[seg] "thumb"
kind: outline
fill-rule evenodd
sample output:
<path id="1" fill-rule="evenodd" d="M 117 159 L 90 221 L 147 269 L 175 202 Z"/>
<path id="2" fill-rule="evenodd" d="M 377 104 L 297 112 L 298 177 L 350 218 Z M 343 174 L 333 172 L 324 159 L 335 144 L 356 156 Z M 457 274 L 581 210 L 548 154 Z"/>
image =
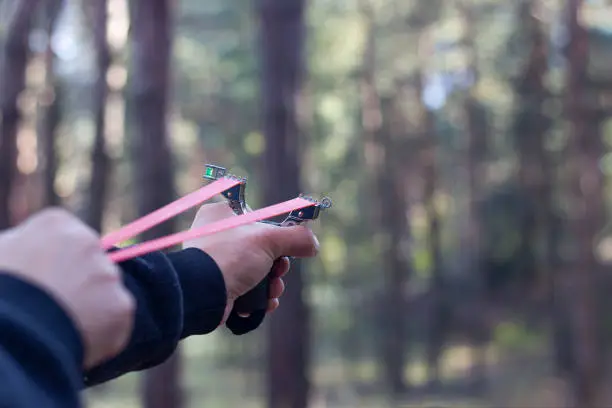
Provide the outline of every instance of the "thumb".
<path id="1" fill-rule="evenodd" d="M 264 224 L 267 228 L 262 232 L 262 240 L 273 257 L 275 259 L 285 256 L 290 257 L 315 257 L 319 250 L 319 244 L 318 240 L 310 228 L 303 226 L 276 226 Z"/>

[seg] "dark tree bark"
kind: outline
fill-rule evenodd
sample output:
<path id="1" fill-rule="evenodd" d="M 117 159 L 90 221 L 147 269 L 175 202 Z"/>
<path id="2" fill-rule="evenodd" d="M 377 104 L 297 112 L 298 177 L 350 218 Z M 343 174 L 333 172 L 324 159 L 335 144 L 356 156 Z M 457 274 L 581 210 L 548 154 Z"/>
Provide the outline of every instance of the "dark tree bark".
<path id="1" fill-rule="evenodd" d="M 547 70 L 547 43 L 541 22 L 535 15 L 537 2 L 526 1 L 521 4 L 520 11 L 521 26 L 531 49 L 524 69 L 517 83 L 517 91 L 520 97 L 520 103 L 514 129 L 516 146 L 519 157 L 519 183 L 527 199 L 532 200 L 535 211 L 525 210 L 521 226 L 522 246 L 521 255 L 522 261 L 522 269 L 531 272 L 540 289 L 545 289 L 550 279 L 549 270 L 546 264 L 548 258 L 545 253 L 541 258 L 534 252 L 541 242 L 546 244 L 546 229 L 550 226 L 551 204 L 550 190 L 552 179 L 551 167 L 545 148 L 546 135 L 550 125 L 550 120 L 545 111 L 545 104 L 548 99 L 548 93 L 545 83 L 545 77 Z M 544 245 L 546 251 L 549 245 Z"/>
<path id="2" fill-rule="evenodd" d="M 404 189 L 404 175 L 392 138 L 392 131 L 389 125 L 392 101 L 383 99 L 381 105 L 383 125 L 376 136 L 382 153 L 377 171 L 377 196 L 380 201 L 379 206 L 380 234 L 383 239 L 380 255 L 383 261 L 386 300 L 383 306 L 383 341 L 386 376 L 392 397 L 397 400 L 401 398 L 407 387 L 404 377 L 404 368 L 406 363 L 408 343 L 407 321 L 405 314 L 407 308 L 405 292 L 410 274 L 410 258 L 403 249 L 405 243 L 411 245 L 408 233 L 407 201 Z"/>
<path id="3" fill-rule="evenodd" d="M 362 15 L 368 25 L 367 43 L 364 52 L 360 82 L 361 102 L 361 115 L 364 138 L 366 164 L 369 172 L 375 206 L 372 222 L 372 232 L 381 238 L 380 257 L 384 273 L 384 295 L 386 299 L 381 306 L 379 321 L 381 332 L 380 350 L 384 375 L 384 381 L 392 399 L 396 400 L 401 397 L 407 387 L 404 378 L 404 370 L 406 357 L 407 330 L 405 317 L 406 303 L 404 292 L 407 283 L 409 264 L 403 253 L 401 246 L 408 228 L 406 213 L 406 203 L 403 178 L 406 176 L 398 174 L 400 165 L 394 152 L 394 146 L 389 125 L 391 109 L 391 100 L 380 95 L 375 82 L 376 68 L 376 41 L 374 12 L 365 1 L 362 5 Z"/>
<path id="4" fill-rule="evenodd" d="M 588 33 L 579 20 L 579 11 L 583 4 L 582 0 L 571 0 L 567 1 L 569 43 L 567 48 L 568 70 L 566 101 L 567 114 L 570 120 L 570 129 L 567 159 L 568 169 L 568 181 L 571 208 L 568 219 L 575 255 L 573 262 L 573 294 L 572 332 L 575 340 L 576 368 L 574 379 L 575 402 L 576 407 L 591 408 L 602 406 L 602 365 L 603 357 L 601 343 L 601 314 L 598 309 L 597 290 L 600 280 L 601 267 L 595 255 L 598 234 L 604 222 L 603 176 L 598 164 L 604 151 L 599 132 L 591 133 L 586 90 L 587 68 L 589 60 L 588 49 Z"/>
<path id="5" fill-rule="evenodd" d="M 424 33 L 420 38 L 419 57 L 421 61 L 421 66 L 416 74 L 415 85 L 420 110 L 422 114 L 420 130 L 424 140 L 419 159 L 424 182 L 423 189 L 423 202 L 427 216 L 428 228 L 427 247 L 431 257 L 431 307 L 429 311 L 429 330 L 426 347 L 428 370 L 428 381 L 433 385 L 439 384 L 440 378 L 440 360 L 446 339 L 448 324 L 448 303 L 445 299 L 442 267 L 440 219 L 435 203 L 435 195 L 438 184 L 438 166 L 437 159 L 438 149 L 433 115 L 423 103 L 425 57 L 431 51 L 431 41 L 428 34 Z"/>
<path id="6" fill-rule="evenodd" d="M 468 331 L 471 339 L 473 350 L 473 379 L 478 389 L 483 385 L 486 379 L 486 353 L 485 348 L 488 336 L 485 320 L 486 300 L 486 294 L 484 285 L 483 250 L 483 230 L 480 208 L 483 197 L 483 182 L 484 166 L 487 152 L 488 132 L 487 116 L 484 108 L 469 89 L 464 102 L 465 129 L 468 136 L 466 164 L 468 176 L 467 194 L 469 203 L 466 243 L 470 256 L 471 289 L 470 300 L 474 318 Z M 477 55 L 475 43 L 475 20 L 473 14 L 473 6 L 466 2 L 461 1 L 458 6 L 463 16 L 466 32 L 464 39 L 472 76 L 474 83 L 478 83 L 479 73 Z"/>
<path id="7" fill-rule="evenodd" d="M 60 205 L 61 201 L 55 188 L 55 182 L 58 169 L 58 159 L 56 149 L 57 129 L 61 119 L 61 100 L 62 90 L 55 74 L 55 56 L 51 44 L 51 38 L 55 29 L 57 18 L 63 5 L 62 0 L 52 0 L 45 4 L 44 14 L 45 29 L 47 37 L 47 48 L 44 55 L 46 69 L 45 88 L 39 104 L 40 120 L 38 126 L 38 139 L 42 147 L 43 194 L 42 207 Z"/>
<path id="8" fill-rule="evenodd" d="M 388 368 L 387 377 L 393 379 L 391 392 L 395 399 L 400 399 L 407 388 L 404 376 L 404 370 L 409 352 L 409 330 L 405 313 L 408 307 L 405 293 L 412 273 L 412 239 L 408 213 L 410 212 L 406 189 L 406 178 L 411 176 L 411 169 L 404 164 L 404 160 L 409 160 L 410 156 L 403 155 L 395 142 L 408 137 L 406 129 L 402 124 L 406 122 L 404 112 L 394 105 L 397 95 L 392 100 L 383 102 L 382 107 L 384 125 L 379 136 L 379 142 L 383 147 L 384 155 L 378 183 L 381 214 L 380 218 L 385 240 L 382 254 L 385 269 L 387 301 L 384 314 L 389 318 L 386 323 L 386 364 Z"/>
<path id="9" fill-rule="evenodd" d="M 17 134 L 21 117 L 21 113 L 18 106 L 18 99 L 25 87 L 25 72 L 29 56 L 28 36 L 30 32 L 34 12 L 38 4 L 38 0 L 22 0 L 17 3 L 13 19 L 9 22 L 4 43 L 2 45 L 2 53 L 0 73 L 0 113 L 1 117 L 0 128 L 0 230 L 10 227 L 12 223 L 11 216 L 11 200 L 14 181 L 17 174 Z"/>
<path id="10" fill-rule="evenodd" d="M 522 269 L 531 268 L 530 273 L 535 280 L 537 298 L 546 298 L 551 315 L 552 331 L 552 340 L 555 351 L 555 363 L 558 373 L 564 375 L 573 371 L 574 357 L 571 345 L 571 333 L 565 298 L 567 294 L 562 289 L 567 277 L 560 265 L 558 250 L 557 216 L 554 211 L 552 199 L 554 182 L 556 175 L 552 157 L 545 147 L 546 136 L 551 124 L 551 119 L 546 112 L 546 105 L 550 100 L 550 93 L 546 86 L 545 78 L 548 68 L 548 44 L 543 23 L 536 16 L 538 1 L 523 1 L 520 7 L 520 29 L 524 34 L 529 48 L 527 60 L 524 68 L 516 83 L 516 91 L 520 99 L 517 105 L 517 115 L 514 125 L 515 141 L 519 159 L 519 182 L 525 198 L 532 204 L 524 214 L 521 225 L 522 249 L 519 256 L 523 258 Z M 540 253 L 534 253 L 534 248 L 542 248 Z"/>
<path id="11" fill-rule="evenodd" d="M 260 0 L 256 3 L 260 27 L 260 53 L 262 77 L 261 88 L 261 101 L 266 148 L 263 156 L 264 204 L 277 203 L 296 196 L 301 192 L 300 171 L 300 144 L 301 131 L 298 116 L 298 105 L 304 73 L 304 57 L 305 25 L 304 20 L 305 4 L 304 0 Z M 287 289 L 283 297 L 283 306 L 269 318 L 268 383 L 267 399 L 269 408 L 306 408 L 308 404 L 309 384 L 308 375 L 310 336 L 309 313 L 304 301 L 305 284 L 299 260 L 292 267 L 292 271 L 286 278 Z"/>
<path id="12" fill-rule="evenodd" d="M 167 134 L 167 117 L 171 51 L 172 27 L 172 11 L 171 2 L 167 0 L 133 0 L 130 7 L 131 29 L 131 41 L 133 60 L 132 74 L 130 80 L 129 98 L 132 144 L 131 148 L 134 165 L 134 184 L 136 192 L 137 216 L 143 216 L 175 199 L 174 167 L 170 144 Z M 180 360 L 178 351 L 163 364 L 145 373 L 143 385 L 144 407 L 149 408 L 180 408 L 183 404 L 179 378 L 180 372 Z M 173 233 L 175 229 L 175 220 L 170 220 L 142 234 L 142 239 L 146 240 Z"/>
<path id="13" fill-rule="evenodd" d="M 107 39 L 107 25 L 108 21 L 107 8 L 108 0 L 94 0 L 91 4 L 90 13 L 93 29 L 93 37 L 96 55 L 97 76 L 93 92 L 93 109 L 95 125 L 94 141 L 91 154 L 92 165 L 87 203 L 85 210 L 85 218 L 90 226 L 97 231 L 102 231 L 104 211 L 107 202 L 110 174 L 111 160 L 107 151 L 105 117 L 108 91 L 107 74 L 111 61 L 111 56 Z"/>

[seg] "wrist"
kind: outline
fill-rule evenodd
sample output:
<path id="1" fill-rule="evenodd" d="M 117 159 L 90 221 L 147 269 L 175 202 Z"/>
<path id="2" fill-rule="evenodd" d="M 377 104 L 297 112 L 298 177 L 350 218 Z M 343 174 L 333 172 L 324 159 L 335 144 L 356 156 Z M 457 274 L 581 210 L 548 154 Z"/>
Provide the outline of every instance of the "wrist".
<path id="1" fill-rule="evenodd" d="M 228 294 L 224 277 L 218 265 L 208 254 L 197 248 L 191 247 L 167 255 L 176 271 L 179 281 L 183 298 L 183 327 L 181 338 L 185 338 L 192 335 L 208 334 L 216 329 L 224 319 L 228 302 Z"/>
<path id="2" fill-rule="evenodd" d="M 189 248 L 192 250 L 196 249 L 201 252 L 205 253 L 216 266 L 224 282 L 226 297 L 227 295 L 226 306 L 231 310 L 237 298 L 242 295 L 236 288 L 236 280 L 230 271 L 235 270 L 235 265 L 233 265 L 224 258 L 227 258 L 220 255 L 220 254 L 208 252 L 209 251 L 194 246 Z"/>

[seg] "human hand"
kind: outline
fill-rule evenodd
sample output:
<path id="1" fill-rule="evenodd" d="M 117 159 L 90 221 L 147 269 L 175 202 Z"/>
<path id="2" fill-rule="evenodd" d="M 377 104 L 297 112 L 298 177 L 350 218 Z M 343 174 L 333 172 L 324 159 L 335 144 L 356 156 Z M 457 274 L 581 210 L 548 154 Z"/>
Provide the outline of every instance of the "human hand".
<path id="1" fill-rule="evenodd" d="M 233 307 L 234 301 L 251 290 L 271 272 L 270 293 L 268 307 L 268 313 L 279 307 L 279 299 L 284 290 L 283 276 L 289 271 L 290 265 L 288 257 L 311 257 L 317 255 L 319 245 L 315 236 L 307 226 L 280 227 L 263 223 L 253 223 L 211 235 L 184 242 L 184 248 L 192 247 L 201 249 L 214 259 L 223 274 L 228 294 L 228 305 L 223 321 L 224 323 Z M 226 203 L 205 204 L 199 209 L 191 228 L 197 228 L 228 217 L 236 216 Z"/>
<path id="2" fill-rule="evenodd" d="M 73 320 L 82 337 L 84 349 L 84 367 L 89 368 L 119 353 L 127 343 L 131 334 L 135 304 L 131 295 L 123 285 L 119 270 L 102 249 L 98 235 L 74 216 L 63 210 L 54 208 L 45 210 L 33 216 L 17 227 L 0 234 L 0 268 L 46 291 L 62 306 Z"/>

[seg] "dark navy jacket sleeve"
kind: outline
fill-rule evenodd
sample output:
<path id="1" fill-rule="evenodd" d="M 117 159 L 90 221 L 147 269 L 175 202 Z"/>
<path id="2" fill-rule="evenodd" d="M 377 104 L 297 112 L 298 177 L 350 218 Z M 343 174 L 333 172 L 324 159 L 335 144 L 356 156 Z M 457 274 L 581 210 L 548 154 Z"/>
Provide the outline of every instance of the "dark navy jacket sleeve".
<path id="1" fill-rule="evenodd" d="M 21 408 L 39 407 L 52 408 L 81 408 L 79 393 L 83 386 L 82 379 L 83 349 L 81 338 L 74 325 L 72 320 L 56 302 L 44 291 L 33 285 L 0 271 L 0 379 L 0 407 Z"/>
<path id="2" fill-rule="evenodd" d="M 130 372 L 146 369 L 161 364 L 174 352 L 180 340 L 189 336 L 210 333 L 218 327 L 225 311 L 227 296 L 224 279 L 219 268 L 212 258 L 199 249 L 191 248 L 167 254 L 157 252 L 120 263 L 125 284 L 135 298 L 137 305 L 133 332 L 129 344 L 121 354 L 85 373 L 84 380 L 86 386 L 96 385 Z"/>

